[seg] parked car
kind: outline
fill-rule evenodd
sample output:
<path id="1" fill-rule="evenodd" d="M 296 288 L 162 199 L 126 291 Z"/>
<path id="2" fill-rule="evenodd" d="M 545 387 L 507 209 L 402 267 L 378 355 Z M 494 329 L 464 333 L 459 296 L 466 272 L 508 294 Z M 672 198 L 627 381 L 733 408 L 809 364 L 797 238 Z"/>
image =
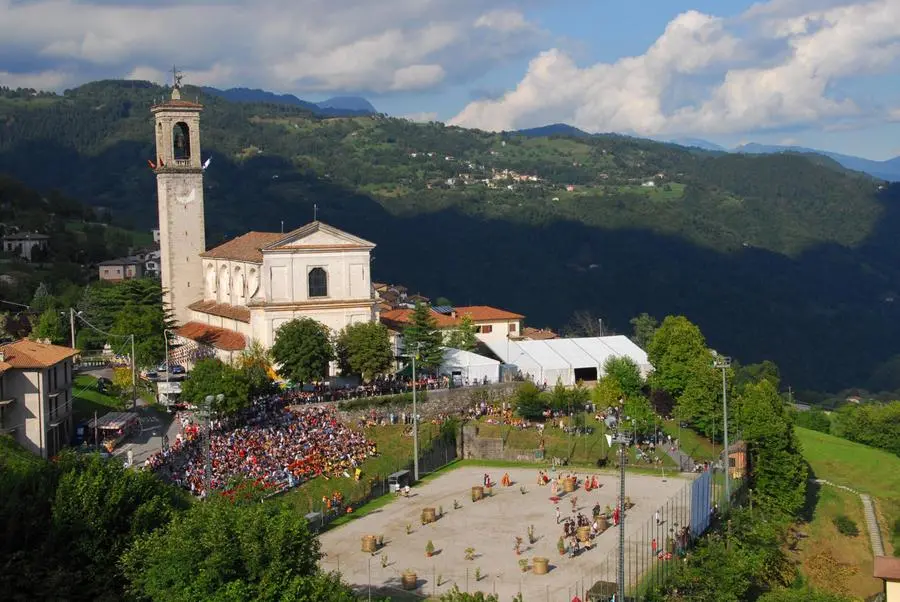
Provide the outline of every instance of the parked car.
<path id="1" fill-rule="evenodd" d="M 167 365 L 166 363 L 162 363 L 157 366 L 157 372 L 166 372 L 167 370 Z"/>
<path id="2" fill-rule="evenodd" d="M 184 367 L 180 365 L 176 364 L 175 364 L 171 366 L 171 374 L 176 375 L 182 375 L 186 373 L 186 371 Z"/>

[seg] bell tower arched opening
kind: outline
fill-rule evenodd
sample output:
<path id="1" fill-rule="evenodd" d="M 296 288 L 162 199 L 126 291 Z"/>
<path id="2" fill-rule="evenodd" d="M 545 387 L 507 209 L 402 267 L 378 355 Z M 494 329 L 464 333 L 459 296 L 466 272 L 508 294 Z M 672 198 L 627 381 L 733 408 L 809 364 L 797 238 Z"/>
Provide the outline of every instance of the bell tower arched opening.
<path id="1" fill-rule="evenodd" d="M 186 122 L 181 121 L 174 124 L 172 137 L 173 145 L 173 158 L 177 161 L 187 161 L 191 159 L 190 136 L 190 129 Z"/>

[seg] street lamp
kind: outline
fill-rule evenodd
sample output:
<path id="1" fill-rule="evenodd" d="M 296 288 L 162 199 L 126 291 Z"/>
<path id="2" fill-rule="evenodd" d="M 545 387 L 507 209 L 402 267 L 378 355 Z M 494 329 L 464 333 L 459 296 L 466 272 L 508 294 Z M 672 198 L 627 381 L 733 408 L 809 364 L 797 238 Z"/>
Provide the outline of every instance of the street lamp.
<path id="1" fill-rule="evenodd" d="M 204 496 L 207 500 L 211 492 L 212 482 L 211 441 L 212 430 L 212 423 L 211 419 L 212 411 L 212 403 L 215 401 L 221 404 L 224 399 L 224 394 L 220 394 L 214 395 L 206 395 L 204 410 L 206 425 L 205 469 L 204 470 Z"/>
<path id="2" fill-rule="evenodd" d="M 419 478 L 419 465 L 418 442 L 418 419 L 417 412 L 416 381 L 416 358 L 420 351 L 421 347 L 421 342 L 417 342 L 415 351 L 412 355 L 412 392 L 413 414 L 413 425 L 414 461 L 414 482 L 418 482 Z"/>
<path id="3" fill-rule="evenodd" d="M 607 428 L 615 428 L 615 435 L 606 435 L 609 448 L 614 444 L 620 444 L 620 460 L 619 464 L 620 472 L 620 487 L 618 504 L 619 522 L 619 542 L 617 574 L 617 591 L 616 600 L 624 600 L 625 588 L 625 468 L 628 442 L 627 435 L 621 431 L 628 428 L 622 422 L 627 419 L 624 415 L 624 399 L 620 398 L 616 419 L 609 416 L 606 420 Z"/>
<path id="4" fill-rule="evenodd" d="M 731 358 L 726 356 L 716 356 L 714 363 L 715 368 L 722 369 L 722 391 L 723 407 L 724 437 L 725 489 L 726 507 L 730 506 L 730 474 L 728 421 L 727 404 L 727 389 L 726 374 L 731 365 Z"/>

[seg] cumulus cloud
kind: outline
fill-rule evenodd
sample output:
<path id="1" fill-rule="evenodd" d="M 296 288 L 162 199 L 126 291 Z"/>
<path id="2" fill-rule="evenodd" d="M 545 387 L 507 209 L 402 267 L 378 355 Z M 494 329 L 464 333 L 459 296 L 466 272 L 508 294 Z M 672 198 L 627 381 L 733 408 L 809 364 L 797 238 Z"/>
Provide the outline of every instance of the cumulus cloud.
<path id="1" fill-rule="evenodd" d="M 290 0 L 138 3 L 133 0 L 0 0 L 0 53 L 30 67 L 31 72 L 58 70 L 70 72 L 70 80 L 145 75 L 157 82 L 171 64 L 182 66 L 190 83 L 209 85 L 247 85 L 294 91 L 322 91 L 391 92 L 437 86 L 448 80 L 460 81 L 479 76 L 512 57 L 526 56 L 538 50 L 544 38 L 520 11 L 537 0 L 386 0 L 376 3 L 363 0 Z M 526 28 L 534 35 L 519 35 Z"/>
<path id="2" fill-rule="evenodd" d="M 792 126 L 832 120 L 846 124 L 848 120 L 865 118 L 873 112 L 887 113 L 875 107 L 863 107 L 840 91 L 840 82 L 860 74 L 884 73 L 896 67 L 900 56 L 900 3 L 895 0 L 839 1 L 773 0 L 755 5 L 737 19 L 728 21 L 691 10 L 678 16 L 643 55 L 581 67 L 568 54 L 555 48 L 534 57 L 520 83 L 498 99 L 473 101 L 451 121 L 455 124 L 492 130 L 516 129 L 563 121 L 589 131 L 623 131 L 646 135 L 695 133 L 718 134 Z"/>

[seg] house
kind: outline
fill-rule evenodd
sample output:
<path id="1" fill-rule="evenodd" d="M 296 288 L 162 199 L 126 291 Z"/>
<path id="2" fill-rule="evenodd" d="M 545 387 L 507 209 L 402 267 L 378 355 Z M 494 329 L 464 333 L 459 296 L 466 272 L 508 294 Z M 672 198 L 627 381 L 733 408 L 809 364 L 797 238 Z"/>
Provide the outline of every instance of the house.
<path id="1" fill-rule="evenodd" d="M 14 253 L 27 260 L 32 261 L 34 250 L 45 251 L 48 247 L 50 236 L 43 234 L 26 232 L 22 233 L 12 234 L 2 237 L 2 248 L 4 252 Z"/>
<path id="2" fill-rule="evenodd" d="M 145 261 L 141 258 L 131 256 L 102 262 L 98 265 L 99 277 L 101 280 L 114 281 L 128 280 L 143 277 Z"/>
<path id="3" fill-rule="evenodd" d="M 23 339 L 0 346 L 0 434 L 9 434 L 25 448 L 44 458 L 53 457 L 71 441 L 73 433 L 72 411 L 73 358 L 79 352 L 75 349 Z"/>
<path id="4" fill-rule="evenodd" d="M 874 564 L 874 577 L 882 580 L 883 584 L 884 602 L 900 602 L 900 558 L 884 556 L 876 556 Z"/>
<path id="5" fill-rule="evenodd" d="M 526 327 L 522 329 L 521 338 L 527 340 L 546 340 L 559 338 L 559 335 L 550 329 L 549 328 L 539 329 L 532 327 Z"/>
<path id="6" fill-rule="evenodd" d="M 467 315 L 471 318 L 476 327 L 476 335 L 478 339 L 484 342 L 491 340 L 504 340 L 510 337 L 515 338 L 520 336 L 522 328 L 523 315 L 492 307 L 483 306 L 466 306 L 454 308 L 454 317 L 461 317 Z"/>
<path id="7" fill-rule="evenodd" d="M 151 230 L 151 231 L 153 239 L 153 242 L 158 245 L 160 244 L 160 230 L 159 228 L 155 228 Z"/>
<path id="8" fill-rule="evenodd" d="M 728 461 L 729 469 L 729 473 L 732 479 L 743 479 L 747 471 L 747 446 L 743 441 L 739 441 L 729 446 Z"/>
<path id="9" fill-rule="evenodd" d="M 642 187 L 647 188 L 652 188 L 656 187 L 656 183 L 651 180 L 647 180 L 649 181 L 644 181 L 641 185 Z"/>

